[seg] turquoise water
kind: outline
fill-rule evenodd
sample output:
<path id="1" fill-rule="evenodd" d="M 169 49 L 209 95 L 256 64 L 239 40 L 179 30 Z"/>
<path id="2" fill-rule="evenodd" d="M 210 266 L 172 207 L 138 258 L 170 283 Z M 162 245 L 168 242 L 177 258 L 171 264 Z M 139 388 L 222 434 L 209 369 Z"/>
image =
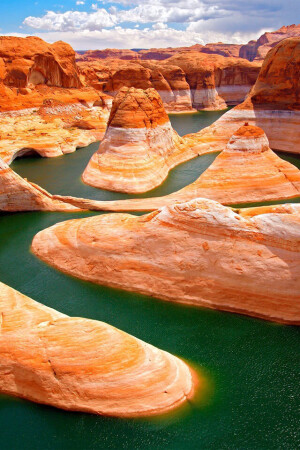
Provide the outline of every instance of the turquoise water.
<path id="1" fill-rule="evenodd" d="M 300 329 L 266 322 L 234 314 L 178 305 L 139 295 L 86 283 L 63 274 L 40 262 L 29 250 L 33 236 L 39 231 L 59 221 L 75 217 L 87 217 L 98 213 L 32 213 L 1 214 L 0 219 L 0 280 L 40 302 L 71 316 L 82 316 L 107 322 L 148 342 L 183 358 L 198 369 L 206 384 L 197 401 L 192 401 L 184 411 L 154 419 L 117 419 L 64 411 L 5 396 L 0 396 L 0 450 L 37 449 L 175 449 L 295 449 L 300 447 L 299 423 L 300 389 L 299 385 Z M 96 145 L 61 158 L 49 159 L 29 158 L 13 162 L 14 169 L 53 192 L 101 198 L 120 198 L 120 194 L 105 193 L 83 185 L 80 181 L 80 175 Z M 167 193 L 193 181 L 212 161 L 215 155 L 209 155 L 212 159 L 201 157 L 177 167 L 162 188 Z M 285 159 L 291 159 L 299 164 L 299 158 L 282 154 Z"/>

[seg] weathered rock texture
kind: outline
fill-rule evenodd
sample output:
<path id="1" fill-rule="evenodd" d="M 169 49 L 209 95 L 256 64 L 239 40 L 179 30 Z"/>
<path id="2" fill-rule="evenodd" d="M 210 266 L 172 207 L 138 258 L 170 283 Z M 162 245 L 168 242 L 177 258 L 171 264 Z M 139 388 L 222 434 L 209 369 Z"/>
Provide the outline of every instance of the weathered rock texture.
<path id="1" fill-rule="evenodd" d="M 271 150 L 266 136 L 262 129 L 253 126 L 245 125 L 237 130 L 230 140 L 226 147 L 205 172 L 193 183 L 174 193 L 161 197 L 100 202 L 81 203 L 79 199 L 75 200 L 68 197 L 64 200 L 82 208 L 101 209 L 115 211 L 146 211 L 155 210 L 166 205 L 171 205 L 178 201 L 183 202 L 199 197 L 203 197 L 215 200 L 227 205 L 245 203 L 267 201 L 300 197 L 300 170 L 279 157 Z"/>
<path id="2" fill-rule="evenodd" d="M 263 211 L 243 214 L 208 199 L 195 199 L 189 202 L 172 205 L 145 216 L 138 217 L 127 214 L 111 214 L 60 223 L 38 233 L 32 243 L 33 252 L 44 261 L 68 274 L 94 282 L 158 297 L 166 300 L 237 312 L 274 321 L 300 325 L 300 205 L 281 205 L 275 209 L 265 207 Z"/>
<path id="3" fill-rule="evenodd" d="M 0 211 L 31 211 L 35 210 L 54 211 L 69 211 L 78 210 L 74 206 L 62 201 L 53 199 L 52 195 L 37 185 L 29 182 L 21 177 L 12 170 L 0 158 Z"/>
<path id="4" fill-rule="evenodd" d="M 269 52 L 264 62 L 257 80 L 245 101 L 241 104 L 226 113 L 222 117 L 209 127 L 189 137 L 190 145 L 195 145 L 202 151 L 213 150 L 217 151 L 222 149 L 236 129 L 246 121 L 251 125 L 259 126 L 265 131 L 272 149 L 295 153 L 300 153 L 300 84 L 299 80 L 300 66 L 300 38 L 290 38 L 281 42 Z"/>
<path id="5" fill-rule="evenodd" d="M 287 38 L 294 37 L 300 37 L 300 24 L 297 25 L 293 24 L 293 25 L 281 27 L 279 30 L 272 32 L 267 32 L 262 35 L 257 41 L 253 40 L 247 44 L 242 46 L 239 51 L 239 55 L 241 58 L 245 58 L 252 62 L 254 60 L 259 61 L 263 61 L 270 49 L 274 47 L 281 41 Z"/>
<path id="6" fill-rule="evenodd" d="M 32 300 L 0 282 L 0 311 L 1 323 L 0 346 L 0 392 L 68 410 L 81 411 L 121 417 L 142 416 L 166 412 L 184 403 L 193 392 L 193 376 L 188 366 L 179 359 L 168 353 L 158 349 L 105 323 L 89 319 L 69 317 Z"/>
<path id="7" fill-rule="evenodd" d="M 148 191 L 161 184 L 167 176 L 170 169 L 181 162 L 196 156 L 192 149 L 185 147 L 184 142 L 172 128 L 160 97 L 154 89 L 143 90 L 132 88 L 122 88 L 114 100 L 108 123 L 108 127 L 104 138 L 100 144 L 99 149 L 92 157 L 82 176 L 84 182 L 99 188 L 136 193 Z"/>
<path id="8" fill-rule="evenodd" d="M 25 38 L 5 37 L 0 37 L 0 135 L 1 139 L 0 150 L 0 155 L 5 161 L 10 162 L 16 154 L 25 153 L 29 150 L 36 150 L 41 156 L 54 156 L 73 151 L 79 146 L 94 142 L 103 136 L 108 116 L 106 96 L 89 87 L 83 87 L 75 61 L 75 54 L 72 48 L 67 44 L 60 42 L 51 45 L 36 37 Z"/>
<path id="9" fill-rule="evenodd" d="M 52 44 L 48 44 L 38 37 L 32 37 L 22 38 L 7 36 L 0 36 L 0 78 L 6 86 L 18 88 L 26 88 L 29 84 L 33 85 L 46 84 L 49 86 L 54 86 L 68 88 L 78 88 L 82 87 L 75 62 L 75 52 L 69 45 L 61 41 Z"/>
<path id="10" fill-rule="evenodd" d="M 235 105 L 242 101 L 256 80 L 260 67 L 259 63 L 251 63 L 241 58 L 228 58 L 218 55 L 200 53 L 196 51 L 181 52 L 163 61 L 147 61 L 95 60 L 82 61 L 78 63 L 82 82 L 110 95 L 115 96 L 118 90 L 125 86 L 146 89 L 152 87 L 158 91 L 162 98 L 166 109 L 170 112 L 191 111 L 195 109 L 223 109 L 230 105 Z"/>

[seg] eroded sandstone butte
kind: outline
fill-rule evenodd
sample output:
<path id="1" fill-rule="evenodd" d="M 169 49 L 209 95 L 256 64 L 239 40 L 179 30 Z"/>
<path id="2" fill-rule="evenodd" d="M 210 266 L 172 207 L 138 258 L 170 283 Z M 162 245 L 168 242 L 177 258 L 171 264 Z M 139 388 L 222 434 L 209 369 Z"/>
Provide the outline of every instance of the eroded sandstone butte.
<path id="1" fill-rule="evenodd" d="M 146 89 L 152 87 L 156 89 L 163 99 L 165 108 L 170 112 L 191 111 L 195 109 L 223 109 L 230 105 L 235 105 L 243 101 L 246 95 L 255 82 L 261 65 L 239 58 L 228 58 L 218 55 L 200 53 L 196 51 L 176 53 L 171 57 L 163 61 L 145 60 L 136 61 L 106 60 L 94 60 L 82 61 L 78 63 L 82 82 L 91 86 L 100 91 L 115 97 L 118 90 L 125 86 Z"/>
<path id="2" fill-rule="evenodd" d="M 110 214 L 59 223 L 38 233 L 33 239 L 32 251 L 45 262 L 66 273 L 88 281 L 154 296 L 166 300 L 240 313 L 275 321 L 292 324 L 300 324 L 300 210 L 299 204 L 281 205 L 260 210 L 254 209 L 252 214 L 247 210 L 245 216 L 241 211 L 231 209 L 211 200 L 198 198 L 190 201 L 171 205 L 148 215 L 138 217 L 127 214 Z"/>
<path id="3" fill-rule="evenodd" d="M 80 200 L 65 198 L 71 203 L 82 208 L 101 209 L 115 211 L 151 211 L 166 205 L 171 205 L 175 202 L 185 202 L 197 197 L 205 197 L 227 205 L 234 204 L 279 200 L 300 197 L 300 170 L 278 156 L 270 149 L 268 140 L 262 129 L 246 124 L 238 129 L 230 139 L 225 149 L 216 158 L 209 168 L 194 182 L 178 191 L 162 197 L 108 201 L 92 201 L 85 203 Z"/>
<path id="4" fill-rule="evenodd" d="M 0 316 L 1 320 L 0 347 L 0 392 L 24 398 L 39 403 L 46 404 L 67 410 L 80 411 L 120 417 L 144 416 L 166 412 L 184 403 L 193 393 L 195 380 L 188 366 L 179 359 L 105 323 L 83 318 L 69 317 L 43 305 L 0 283 Z"/>
<path id="5" fill-rule="evenodd" d="M 17 174 L 5 163 L 0 159 L 0 211 L 8 211 L 12 212 L 17 211 L 32 211 L 36 210 L 53 211 L 72 211 L 77 210 L 77 208 L 63 201 L 53 199 L 52 195 L 39 186 L 24 179 Z"/>
<path id="6" fill-rule="evenodd" d="M 107 131 L 97 151 L 92 157 L 82 176 L 84 182 L 98 188 L 135 193 L 148 191 L 161 184 L 167 176 L 170 169 L 186 159 L 197 156 L 192 149 L 185 147 L 184 142 L 172 128 L 159 94 L 153 89 L 144 90 L 132 88 L 122 88 L 114 100 L 109 118 Z"/>
<path id="7" fill-rule="evenodd" d="M 78 147 L 94 142 L 103 136 L 108 116 L 108 107 L 105 95 L 101 94 L 91 87 L 84 87 L 80 79 L 75 60 L 75 54 L 72 48 L 67 44 L 60 42 L 51 45 L 36 37 L 23 38 L 9 37 L 0 37 L 0 135 L 1 139 L 0 150 L 0 156 L 8 163 L 17 155 L 24 153 L 29 150 L 34 150 L 42 156 L 56 156 L 73 151 Z"/>
<path id="8" fill-rule="evenodd" d="M 274 150 L 279 150 L 294 153 L 300 153 L 300 80 L 299 76 L 300 70 L 300 38 L 290 38 L 282 41 L 267 54 L 257 80 L 244 102 L 226 113 L 212 125 L 189 137 L 190 145 L 197 145 L 200 151 L 205 151 L 209 149 L 222 150 L 236 129 L 244 123 L 261 127 L 265 132 L 270 142 L 270 147 Z"/>

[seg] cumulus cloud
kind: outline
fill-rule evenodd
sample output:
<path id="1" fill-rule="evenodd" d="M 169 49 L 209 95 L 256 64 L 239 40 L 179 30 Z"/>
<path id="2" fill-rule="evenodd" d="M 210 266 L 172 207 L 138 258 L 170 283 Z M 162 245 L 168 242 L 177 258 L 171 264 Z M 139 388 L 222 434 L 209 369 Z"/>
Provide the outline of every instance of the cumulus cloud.
<path id="1" fill-rule="evenodd" d="M 62 12 L 48 11 L 40 17 L 28 16 L 23 23 L 27 30 L 37 30 L 40 36 L 52 41 L 62 39 L 67 40 L 77 49 L 117 47 L 122 48 L 142 48 L 172 46 L 185 46 L 194 44 L 221 41 L 229 43 L 245 43 L 249 40 L 258 38 L 264 31 L 277 29 L 285 24 L 290 24 L 294 22 L 294 18 L 300 15 L 300 0 L 114 0 L 113 6 L 109 0 L 95 0 L 88 11 L 79 11 L 73 10 Z M 85 0 L 77 0 L 77 4 L 82 5 Z"/>

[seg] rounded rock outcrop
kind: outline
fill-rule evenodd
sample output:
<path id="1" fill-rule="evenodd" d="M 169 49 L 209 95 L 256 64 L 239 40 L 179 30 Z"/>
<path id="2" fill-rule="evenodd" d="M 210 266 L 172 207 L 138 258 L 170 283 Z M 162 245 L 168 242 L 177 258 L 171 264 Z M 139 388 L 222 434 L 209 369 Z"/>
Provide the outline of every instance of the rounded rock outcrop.
<path id="1" fill-rule="evenodd" d="M 182 404 L 193 395 L 196 379 L 187 365 L 179 359 L 105 323 L 83 318 L 69 317 L 43 305 L 0 283 L 0 316 L 1 320 L 0 351 L 0 392 L 68 410 L 122 417 L 145 416 L 167 412 Z"/>

